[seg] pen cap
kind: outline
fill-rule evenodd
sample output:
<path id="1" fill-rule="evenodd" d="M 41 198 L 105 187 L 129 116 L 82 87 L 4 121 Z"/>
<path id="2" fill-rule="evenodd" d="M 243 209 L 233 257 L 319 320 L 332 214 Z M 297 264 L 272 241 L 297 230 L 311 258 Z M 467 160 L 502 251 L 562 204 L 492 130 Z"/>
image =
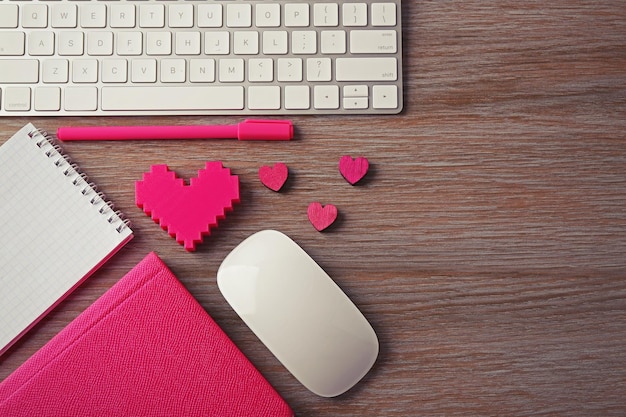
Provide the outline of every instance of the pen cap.
<path id="1" fill-rule="evenodd" d="M 293 123 L 289 120 L 256 120 L 248 119 L 243 122 L 238 124 L 238 140 L 289 140 L 293 138 Z"/>

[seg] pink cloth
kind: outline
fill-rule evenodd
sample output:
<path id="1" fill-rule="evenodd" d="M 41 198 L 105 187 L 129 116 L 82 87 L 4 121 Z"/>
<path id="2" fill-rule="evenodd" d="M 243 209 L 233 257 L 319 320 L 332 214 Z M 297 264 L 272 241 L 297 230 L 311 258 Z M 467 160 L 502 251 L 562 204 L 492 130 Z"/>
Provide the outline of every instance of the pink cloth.
<path id="1" fill-rule="evenodd" d="M 0 384 L 0 416 L 186 416 L 289 417 L 294 414 L 285 402 L 183 286 L 156 254 L 151 253 L 99 299 L 12 374 Z"/>

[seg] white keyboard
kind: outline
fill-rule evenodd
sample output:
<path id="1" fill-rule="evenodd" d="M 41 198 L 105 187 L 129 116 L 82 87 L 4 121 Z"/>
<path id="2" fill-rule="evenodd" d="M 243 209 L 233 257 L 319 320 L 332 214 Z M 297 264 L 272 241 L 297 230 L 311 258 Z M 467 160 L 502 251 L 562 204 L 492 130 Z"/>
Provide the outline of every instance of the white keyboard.
<path id="1" fill-rule="evenodd" d="M 212 0 L 104 0 L 0 0 L 0 116 L 49 115 L 182 115 L 243 114 L 247 115 L 328 114 L 398 114 L 403 107 L 401 0 L 310 1 L 292 0 L 259 1 L 237 0 L 222 1 Z"/>

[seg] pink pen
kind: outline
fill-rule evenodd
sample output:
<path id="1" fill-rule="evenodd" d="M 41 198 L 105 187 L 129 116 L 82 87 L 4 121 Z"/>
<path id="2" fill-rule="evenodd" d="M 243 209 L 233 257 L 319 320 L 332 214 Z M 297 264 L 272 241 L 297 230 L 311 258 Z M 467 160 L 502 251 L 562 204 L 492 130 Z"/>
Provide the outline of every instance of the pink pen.
<path id="1" fill-rule="evenodd" d="M 114 126 L 92 127 L 60 127 L 57 131 L 57 137 L 62 141 L 81 140 L 136 140 L 159 139 L 228 139 L 249 140 L 289 140 L 293 138 L 293 126 L 291 120 L 270 120 L 248 119 L 235 125 L 209 125 L 187 126 Z"/>

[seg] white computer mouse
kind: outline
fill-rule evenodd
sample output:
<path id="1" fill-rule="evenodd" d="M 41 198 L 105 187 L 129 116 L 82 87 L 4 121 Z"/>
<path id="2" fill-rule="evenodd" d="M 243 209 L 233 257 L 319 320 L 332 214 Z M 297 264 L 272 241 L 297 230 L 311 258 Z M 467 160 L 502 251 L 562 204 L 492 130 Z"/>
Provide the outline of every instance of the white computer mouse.
<path id="1" fill-rule="evenodd" d="M 283 233 L 272 230 L 264 230 L 250 236 L 241 243 L 224 259 L 217 273 L 218 287 L 229 304 L 256 335 L 289 371 L 307 388 L 315 394 L 325 397 L 334 397 L 347 391 L 366 375 L 376 360 L 379 349 L 378 339 L 373 329 L 364 316 L 341 289 L 301 247 Z"/>

